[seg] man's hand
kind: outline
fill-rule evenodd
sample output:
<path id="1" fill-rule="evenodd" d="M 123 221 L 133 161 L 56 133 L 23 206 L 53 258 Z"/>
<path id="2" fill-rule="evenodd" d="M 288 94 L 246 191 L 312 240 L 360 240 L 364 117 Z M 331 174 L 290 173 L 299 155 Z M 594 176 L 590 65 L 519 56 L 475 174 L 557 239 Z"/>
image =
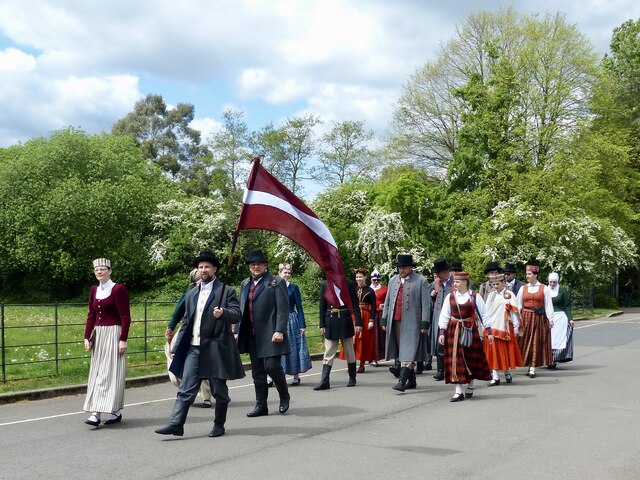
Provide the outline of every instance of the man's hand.
<path id="1" fill-rule="evenodd" d="M 274 332 L 273 336 L 272 337 L 272 342 L 275 343 L 282 343 L 284 340 L 284 334 L 280 332 Z"/>
<path id="2" fill-rule="evenodd" d="M 213 314 L 215 318 L 220 319 L 223 314 L 223 309 L 220 307 L 215 307 L 213 311 Z"/>

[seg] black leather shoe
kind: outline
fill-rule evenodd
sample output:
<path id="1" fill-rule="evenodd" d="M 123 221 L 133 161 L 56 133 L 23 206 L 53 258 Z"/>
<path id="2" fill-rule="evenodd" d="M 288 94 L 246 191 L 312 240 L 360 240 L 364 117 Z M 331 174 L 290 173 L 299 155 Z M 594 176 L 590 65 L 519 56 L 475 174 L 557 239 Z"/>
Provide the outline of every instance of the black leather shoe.
<path id="1" fill-rule="evenodd" d="M 85 420 L 85 424 L 87 424 L 95 427 L 99 426 L 100 422 L 100 419 L 95 415 L 91 415 L 90 417 Z"/>
<path id="2" fill-rule="evenodd" d="M 440 381 L 444 380 L 444 371 L 442 370 L 437 370 L 436 374 L 432 377 L 437 381 Z"/>
<path id="3" fill-rule="evenodd" d="M 184 432 L 183 425 L 175 425 L 169 424 L 165 426 L 157 429 L 156 428 L 155 433 L 163 435 L 183 436 Z"/>
<path id="4" fill-rule="evenodd" d="M 465 390 L 464 397 L 467 398 L 472 398 L 474 393 L 474 388 L 470 387 L 467 387 L 466 392 Z"/>
<path id="5" fill-rule="evenodd" d="M 250 412 L 247 413 L 247 417 L 255 417 L 264 416 L 268 415 L 268 410 L 266 406 L 260 406 L 256 405 L 254 409 Z"/>
<path id="6" fill-rule="evenodd" d="M 511 384 L 513 380 L 512 377 L 513 376 L 509 373 L 508 372 L 505 376 L 506 383 Z"/>
<path id="7" fill-rule="evenodd" d="M 280 414 L 283 414 L 287 412 L 289 408 L 290 404 L 290 400 L 280 400 L 279 411 Z"/>
<path id="8" fill-rule="evenodd" d="M 103 423 L 106 425 L 110 425 L 118 423 L 122 420 L 122 415 L 119 411 L 114 418 L 110 418 Z"/>
<path id="9" fill-rule="evenodd" d="M 430 363 L 426 363 L 423 370 L 426 371 L 431 371 L 432 369 L 432 364 Z"/>
<path id="10" fill-rule="evenodd" d="M 460 393 L 456 393 L 450 400 L 450 402 L 454 403 L 456 402 L 460 402 L 464 401 L 465 395 Z"/>
<path id="11" fill-rule="evenodd" d="M 496 380 L 492 379 L 489 383 L 489 385 L 487 386 L 491 387 L 500 385 L 500 380 L 498 379 Z"/>
<path id="12" fill-rule="evenodd" d="M 212 431 L 207 435 L 212 438 L 219 437 L 225 434 L 225 430 L 224 426 L 220 425 L 214 425 Z"/>

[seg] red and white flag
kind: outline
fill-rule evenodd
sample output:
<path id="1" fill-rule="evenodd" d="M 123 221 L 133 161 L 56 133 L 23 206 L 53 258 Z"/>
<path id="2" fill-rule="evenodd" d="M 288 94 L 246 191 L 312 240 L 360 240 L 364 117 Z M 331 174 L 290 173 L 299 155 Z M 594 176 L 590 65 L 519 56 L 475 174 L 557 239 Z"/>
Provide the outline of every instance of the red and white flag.
<path id="1" fill-rule="evenodd" d="M 327 287 L 325 291 L 325 297 L 332 306 L 345 306 L 353 311 L 342 263 L 337 246 L 330 232 L 324 223 L 320 221 L 313 211 L 292 192 L 260 165 L 259 158 L 255 158 L 248 180 L 239 221 L 235 233 L 245 229 L 258 229 L 274 231 L 285 236 L 303 248 L 320 266 L 324 272 L 327 280 Z"/>

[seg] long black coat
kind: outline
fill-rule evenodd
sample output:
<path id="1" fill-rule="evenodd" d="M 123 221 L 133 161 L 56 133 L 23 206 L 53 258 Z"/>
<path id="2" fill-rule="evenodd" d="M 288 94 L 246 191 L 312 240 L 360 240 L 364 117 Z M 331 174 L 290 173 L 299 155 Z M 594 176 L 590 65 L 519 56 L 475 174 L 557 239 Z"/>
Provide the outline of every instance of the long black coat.
<path id="1" fill-rule="evenodd" d="M 262 358 L 286 354 L 290 352 L 289 342 L 287 338 L 287 330 L 289 311 L 288 291 L 284 280 L 266 271 L 259 283 L 254 295 L 253 306 L 253 313 L 257 358 Z M 238 346 L 241 353 L 249 353 L 249 344 L 250 328 L 248 296 L 252 280 L 251 276 L 241 282 L 241 292 L 240 307 L 242 316 L 239 324 L 236 328 L 238 335 Z M 271 338 L 276 331 L 284 334 L 284 341 L 280 343 L 274 343 Z"/>
<path id="2" fill-rule="evenodd" d="M 241 317 L 239 302 L 235 290 L 230 286 L 226 286 L 221 304 L 223 315 L 218 319 L 214 318 L 213 311 L 220 301 L 224 284 L 215 279 L 212 291 L 203 311 L 200 327 L 199 377 L 203 379 L 214 378 L 229 380 L 243 378 L 245 374 L 236 342 L 230 326 L 239 322 Z M 169 370 L 178 377 L 182 377 L 186 357 L 191 343 L 200 287 L 188 291 L 185 298 L 185 313 L 182 321 L 183 325 L 179 332 L 174 348 L 174 356 Z"/>
<path id="3" fill-rule="evenodd" d="M 324 338 L 331 340 L 337 340 L 354 336 L 355 332 L 352 314 L 355 318 L 355 326 L 362 326 L 362 323 L 357 292 L 357 284 L 348 278 L 347 283 L 351 303 L 354 308 L 353 313 L 346 309 L 342 309 L 338 314 L 331 314 L 331 309 L 335 308 L 329 304 L 324 295 L 327 282 L 323 282 L 320 293 L 320 307 L 319 324 L 320 328 L 325 328 Z"/>

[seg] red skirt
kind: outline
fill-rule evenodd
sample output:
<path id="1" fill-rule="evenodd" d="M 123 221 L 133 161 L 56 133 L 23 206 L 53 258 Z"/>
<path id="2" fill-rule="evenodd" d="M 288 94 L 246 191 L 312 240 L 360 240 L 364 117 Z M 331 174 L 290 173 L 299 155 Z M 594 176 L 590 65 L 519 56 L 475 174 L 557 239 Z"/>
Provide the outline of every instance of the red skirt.
<path id="1" fill-rule="evenodd" d="M 370 320 L 370 311 L 361 307 L 362 331 L 359 335 L 356 331 L 354 338 L 354 347 L 356 360 L 363 361 L 372 361 L 378 359 L 376 349 L 376 327 L 370 330 L 368 328 L 368 324 Z M 342 347 L 338 358 L 345 360 L 346 359 L 346 355 Z"/>
<path id="2" fill-rule="evenodd" d="M 518 344 L 517 338 L 514 334 L 513 324 L 509 324 L 510 335 L 508 340 L 496 337 L 494 337 L 494 341 L 491 345 L 488 340 L 488 336 L 485 331 L 484 342 L 484 349 L 489 368 L 496 370 L 509 370 L 523 366 L 523 362 Z"/>
<path id="3" fill-rule="evenodd" d="M 460 325 L 459 322 L 451 320 L 449 324 L 445 337 L 444 353 L 445 369 L 445 384 L 454 383 L 465 384 L 475 379 L 484 380 L 491 380 L 492 376 L 485 355 L 482 343 L 478 331 L 477 327 L 474 321 L 466 321 L 465 324 L 468 327 L 472 325 L 473 339 L 470 347 L 463 347 L 459 344 L 455 345 L 454 340 L 456 325 Z"/>
<path id="4" fill-rule="evenodd" d="M 521 315 L 525 326 L 523 335 L 520 339 L 520 349 L 524 366 L 533 367 L 547 366 L 553 364 L 553 356 L 551 344 L 551 329 L 548 321 L 544 315 L 537 315 L 532 311 L 523 308 Z"/>

